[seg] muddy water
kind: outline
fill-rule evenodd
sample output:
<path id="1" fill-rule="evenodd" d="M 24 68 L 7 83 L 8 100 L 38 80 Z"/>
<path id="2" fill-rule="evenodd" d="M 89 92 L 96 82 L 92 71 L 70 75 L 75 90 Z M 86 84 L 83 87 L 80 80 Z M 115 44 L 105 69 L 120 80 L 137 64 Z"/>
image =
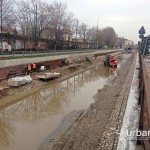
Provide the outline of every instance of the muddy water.
<path id="1" fill-rule="evenodd" d="M 74 110 L 80 110 L 88 108 L 93 101 L 94 101 L 93 97 L 97 92 L 97 90 L 102 88 L 106 82 L 107 77 L 114 75 L 114 70 L 110 69 L 112 68 L 103 67 L 103 65 L 98 65 L 88 70 L 77 75 L 62 82 L 57 82 L 46 87 L 30 96 L 24 98 L 19 102 L 8 107 L 0 110 L 0 150 L 37 150 L 46 138 L 59 126 L 61 121 L 66 115 Z"/>

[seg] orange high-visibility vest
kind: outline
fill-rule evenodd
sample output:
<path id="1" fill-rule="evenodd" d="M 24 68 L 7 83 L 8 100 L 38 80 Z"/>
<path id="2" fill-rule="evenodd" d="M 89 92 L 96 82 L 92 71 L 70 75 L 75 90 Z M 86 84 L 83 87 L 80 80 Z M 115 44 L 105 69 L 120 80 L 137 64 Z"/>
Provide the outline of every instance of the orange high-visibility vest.
<path id="1" fill-rule="evenodd" d="M 28 71 L 31 71 L 31 66 L 29 64 L 28 69 Z"/>
<path id="2" fill-rule="evenodd" d="M 36 68 L 36 64 L 33 64 L 33 68 L 35 69 Z"/>

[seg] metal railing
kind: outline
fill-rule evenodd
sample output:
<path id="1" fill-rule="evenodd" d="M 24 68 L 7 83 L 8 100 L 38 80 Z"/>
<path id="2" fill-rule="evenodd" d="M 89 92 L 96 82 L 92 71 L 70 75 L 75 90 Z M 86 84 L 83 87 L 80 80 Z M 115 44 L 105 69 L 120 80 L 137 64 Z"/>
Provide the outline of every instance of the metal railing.
<path id="1" fill-rule="evenodd" d="M 32 50 L 28 51 L 30 50 L 26 51 L 0 51 L 0 57 L 13 57 L 18 56 L 16 57 L 21 56 L 25 56 L 23 57 L 27 56 L 31 56 L 40 55 L 40 56 L 45 55 L 52 55 L 63 54 L 70 53 L 74 53 L 87 52 L 94 51 L 97 49 L 92 50 L 94 49 L 75 49 L 77 50 L 73 49 L 68 49 L 70 50 Z"/>
<path id="2" fill-rule="evenodd" d="M 149 132 L 150 130 L 150 75 L 148 73 L 148 69 L 147 71 L 146 65 L 144 61 L 143 55 L 140 55 L 140 62 L 141 66 L 140 71 L 140 81 L 139 90 L 140 94 L 139 101 L 139 105 L 141 105 L 141 110 L 139 126 L 139 131 L 144 131 L 145 133 L 145 131 Z M 140 136 L 138 137 L 137 138 L 137 144 L 143 144 L 144 148 L 144 150 L 150 150 L 150 136 L 144 137 Z"/>

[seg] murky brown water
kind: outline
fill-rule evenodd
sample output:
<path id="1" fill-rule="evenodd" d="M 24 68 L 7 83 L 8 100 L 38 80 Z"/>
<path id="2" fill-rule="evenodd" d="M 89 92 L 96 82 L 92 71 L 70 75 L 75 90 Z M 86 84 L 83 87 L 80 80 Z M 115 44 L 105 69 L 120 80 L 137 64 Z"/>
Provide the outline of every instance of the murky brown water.
<path id="1" fill-rule="evenodd" d="M 0 150 L 37 150 L 46 138 L 59 126 L 61 121 L 64 117 L 66 115 L 74 110 L 80 110 L 88 108 L 93 101 L 94 101 L 93 97 L 97 92 L 97 90 L 103 87 L 108 76 L 112 75 L 113 77 L 115 71 L 110 68 L 105 67 L 102 65 L 98 65 L 89 70 L 88 70 L 73 77 L 62 82 L 57 82 L 48 86 L 44 88 L 39 92 L 32 95 L 24 98 L 19 102 L 8 107 L 0 110 Z"/>

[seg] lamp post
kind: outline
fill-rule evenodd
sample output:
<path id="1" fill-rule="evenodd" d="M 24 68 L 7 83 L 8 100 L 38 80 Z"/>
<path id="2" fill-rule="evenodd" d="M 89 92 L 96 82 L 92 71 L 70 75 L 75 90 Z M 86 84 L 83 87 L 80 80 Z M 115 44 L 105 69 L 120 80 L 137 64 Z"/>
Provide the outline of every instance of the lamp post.
<path id="1" fill-rule="evenodd" d="M 2 8 L 3 0 L 1 0 L 1 53 L 3 49 L 2 42 Z"/>

